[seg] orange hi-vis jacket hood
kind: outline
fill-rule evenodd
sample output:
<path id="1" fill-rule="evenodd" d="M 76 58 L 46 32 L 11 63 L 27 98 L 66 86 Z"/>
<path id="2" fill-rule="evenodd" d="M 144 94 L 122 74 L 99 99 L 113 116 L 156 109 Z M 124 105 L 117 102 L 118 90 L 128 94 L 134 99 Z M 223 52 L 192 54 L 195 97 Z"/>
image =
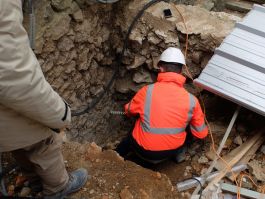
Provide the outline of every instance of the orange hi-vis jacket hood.
<path id="1" fill-rule="evenodd" d="M 185 90 L 183 86 L 185 82 L 185 77 L 179 74 L 171 72 L 164 73 L 159 73 L 158 78 L 156 83 L 142 87 L 129 103 L 125 105 L 125 112 L 129 115 L 140 115 L 136 122 L 133 132 L 133 137 L 141 147 L 147 150 L 153 151 L 170 150 L 179 148 L 184 142 L 186 138 L 186 134 L 185 129 L 189 124 L 192 134 L 196 137 L 201 139 L 206 137 L 208 133 L 208 129 L 206 125 L 203 112 L 197 98 Z"/>

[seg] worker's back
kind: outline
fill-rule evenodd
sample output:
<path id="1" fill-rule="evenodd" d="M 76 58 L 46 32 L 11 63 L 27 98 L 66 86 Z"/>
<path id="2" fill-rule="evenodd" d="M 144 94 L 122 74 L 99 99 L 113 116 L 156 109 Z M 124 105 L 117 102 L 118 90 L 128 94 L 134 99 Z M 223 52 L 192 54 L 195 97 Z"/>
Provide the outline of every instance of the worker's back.
<path id="1" fill-rule="evenodd" d="M 161 73 L 158 76 L 158 81 L 154 84 L 146 86 L 140 90 L 130 103 L 130 111 L 133 113 L 137 113 L 141 116 L 137 121 L 133 132 L 133 136 L 137 143 L 145 149 L 155 151 L 176 149 L 184 143 L 186 135 L 185 130 L 191 119 L 197 100 L 194 96 L 188 93 L 183 87 L 185 79 L 182 75 L 171 72 Z"/>

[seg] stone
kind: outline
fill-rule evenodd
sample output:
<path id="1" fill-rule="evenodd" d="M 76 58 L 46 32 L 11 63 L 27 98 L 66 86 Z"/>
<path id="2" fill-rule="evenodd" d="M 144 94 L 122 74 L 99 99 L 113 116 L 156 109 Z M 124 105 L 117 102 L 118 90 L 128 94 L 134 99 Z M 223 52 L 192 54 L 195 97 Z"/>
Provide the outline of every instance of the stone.
<path id="1" fill-rule="evenodd" d="M 212 56 L 212 53 L 211 53 L 209 54 L 208 54 L 202 57 L 201 64 L 201 68 L 204 69 L 208 63 Z"/>
<path id="2" fill-rule="evenodd" d="M 260 149 L 260 150 L 265 156 L 265 145 L 262 145 Z"/>
<path id="3" fill-rule="evenodd" d="M 150 72 L 144 69 L 138 71 L 134 74 L 133 79 L 133 81 L 136 83 L 153 83 L 153 82 Z"/>
<path id="4" fill-rule="evenodd" d="M 225 3 L 226 8 L 231 10 L 240 12 L 245 13 L 249 12 L 252 8 L 252 4 L 250 3 L 239 1 L 230 0 L 226 1 L 226 5 Z"/>
<path id="5" fill-rule="evenodd" d="M 200 158 L 199 156 L 198 163 L 201 164 L 205 164 L 209 162 L 208 158 L 204 155 L 203 154 Z"/>
<path id="6" fill-rule="evenodd" d="M 194 63 L 199 64 L 201 61 L 203 53 L 200 51 L 196 51 L 192 53 L 192 60 Z"/>
<path id="7" fill-rule="evenodd" d="M 64 13 L 60 13 L 55 15 L 53 20 L 51 21 L 50 28 L 52 30 L 51 33 L 51 39 L 56 40 L 60 39 L 63 36 L 69 31 L 70 27 L 70 23 L 71 19 L 68 14 Z"/>
<path id="8" fill-rule="evenodd" d="M 196 5 L 200 7 L 205 8 L 205 9 L 210 11 L 211 10 L 213 9 L 215 4 L 214 3 L 212 0 L 197 0 L 194 5 Z"/>
<path id="9" fill-rule="evenodd" d="M 243 178 L 242 185 L 242 187 L 248 189 L 252 190 L 254 188 L 252 182 L 249 181 L 248 178 Z"/>
<path id="10" fill-rule="evenodd" d="M 233 142 L 230 138 L 228 138 L 225 143 L 224 148 L 225 149 L 230 148 Z"/>
<path id="11" fill-rule="evenodd" d="M 58 43 L 57 46 L 59 50 L 65 52 L 63 51 L 68 51 L 72 49 L 73 47 L 74 49 L 74 44 L 72 40 L 68 37 L 65 36 L 61 38 Z"/>
<path id="12" fill-rule="evenodd" d="M 44 9 L 44 14 L 43 18 L 44 18 L 46 22 L 50 22 L 53 18 L 55 13 L 51 6 L 52 5 L 46 5 Z"/>
<path id="13" fill-rule="evenodd" d="M 89 146 L 89 147 L 88 151 L 91 152 L 95 153 L 93 154 L 98 154 L 102 152 L 102 148 L 99 146 L 94 142 L 92 142 Z"/>
<path id="14" fill-rule="evenodd" d="M 51 0 L 51 6 L 57 11 L 62 11 L 66 9 L 71 7 L 72 6 L 72 2 L 74 1 L 70 0 Z"/>
<path id="15" fill-rule="evenodd" d="M 224 11 L 225 7 L 226 0 L 214 0 L 214 3 L 215 5 L 213 10 L 218 12 L 223 11 Z"/>
<path id="16" fill-rule="evenodd" d="M 151 199 L 151 197 L 147 194 L 145 190 L 141 189 L 140 190 L 140 195 L 141 197 L 139 198 L 144 199 Z"/>
<path id="17" fill-rule="evenodd" d="M 72 61 L 64 66 L 65 70 L 66 75 L 67 74 L 71 74 L 74 70 L 75 71 L 76 62 L 72 60 Z"/>
<path id="18" fill-rule="evenodd" d="M 74 20 L 77 22 L 83 22 L 84 19 L 82 10 L 80 9 L 72 15 Z"/>
<path id="19" fill-rule="evenodd" d="M 243 141 L 240 135 L 239 135 L 235 137 L 233 141 L 233 143 L 237 144 L 238 145 L 242 145 L 243 143 Z"/>
<path id="20" fill-rule="evenodd" d="M 203 168 L 200 173 L 202 175 L 203 175 L 207 172 L 208 168 Z"/>
<path id="21" fill-rule="evenodd" d="M 31 194 L 31 189 L 28 187 L 23 187 L 19 194 L 19 197 L 25 197 L 29 196 L 30 192 Z"/>
<path id="22" fill-rule="evenodd" d="M 43 44 L 44 46 L 42 52 L 45 53 L 50 53 L 55 51 L 56 50 L 56 46 L 54 41 L 49 39 Z"/>
<path id="23" fill-rule="evenodd" d="M 190 172 L 192 171 L 192 167 L 190 166 L 186 166 L 185 171 Z"/>
<path id="24" fill-rule="evenodd" d="M 211 160 L 215 160 L 214 159 L 216 155 L 217 154 L 213 151 L 212 146 L 210 148 L 205 154 L 206 157 Z"/>
<path id="25" fill-rule="evenodd" d="M 129 187 L 126 187 L 123 189 L 122 190 L 120 193 L 120 199 L 133 199 L 133 196 L 130 192 L 128 188 Z"/>
<path id="26" fill-rule="evenodd" d="M 54 64 L 54 62 L 50 60 L 46 60 L 48 61 L 45 61 L 42 65 L 43 72 L 47 72 L 51 70 L 53 68 Z"/>
<path id="27" fill-rule="evenodd" d="M 161 179 L 162 175 L 160 174 L 162 173 L 156 172 L 156 175 L 158 179 Z"/>
<path id="28" fill-rule="evenodd" d="M 96 190 L 92 189 L 88 192 L 91 194 L 95 193 L 95 191 Z"/>
<path id="29" fill-rule="evenodd" d="M 127 66 L 128 71 L 129 70 L 132 69 L 136 69 L 137 68 L 145 63 L 146 59 L 145 57 L 140 55 L 136 55 L 134 58 L 134 60 L 132 64 Z"/>
<path id="30" fill-rule="evenodd" d="M 252 161 L 248 163 L 248 165 L 250 168 L 251 172 L 255 177 L 258 180 L 262 182 L 265 182 L 265 163 L 261 161 L 256 160 L 252 160 Z"/>
<path id="31" fill-rule="evenodd" d="M 15 186 L 13 185 L 8 185 L 7 192 L 8 190 L 8 196 L 13 196 L 15 192 Z"/>
<path id="32" fill-rule="evenodd" d="M 130 92 L 131 91 L 136 91 L 138 90 L 137 86 L 130 78 L 126 77 L 127 78 L 124 78 L 116 80 L 115 84 L 115 88 L 117 92 L 125 94 Z"/>
<path id="33" fill-rule="evenodd" d="M 152 32 L 152 33 L 148 35 L 148 41 L 153 44 L 156 45 L 162 41 L 161 38 L 160 38 L 155 34 Z M 167 36 L 165 35 L 164 34 L 162 38 Z"/>

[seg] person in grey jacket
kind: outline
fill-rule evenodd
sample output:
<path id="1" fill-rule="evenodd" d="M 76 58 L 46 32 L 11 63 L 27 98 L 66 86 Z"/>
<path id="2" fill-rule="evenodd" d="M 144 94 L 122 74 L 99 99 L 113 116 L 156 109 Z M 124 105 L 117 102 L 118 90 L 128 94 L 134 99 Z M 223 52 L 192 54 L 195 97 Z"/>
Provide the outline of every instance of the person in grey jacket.
<path id="1" fill-rule="evenodd" d="M 71 121 L 71 111 L 69 107 L 61 97 L 55 92 L 47 81 L 46 81 L 40 66 L 29 44 L 28 36 L 22 24 L 23 16 L 21 0 L 0 0 L 0 152 L 12 151 L 15 158 L 22 168 L 28 171 L 33 172 L 40 177 L 43 188 L 43 193 L 45 198 L 61 198 L 81 188 L 87 181 L 88 175 L 86 169 L 79 169 L 69 174 L 66 171 L 63 158 L 61 151 L 62 137 L 57 132 L 67 127 Z"/>

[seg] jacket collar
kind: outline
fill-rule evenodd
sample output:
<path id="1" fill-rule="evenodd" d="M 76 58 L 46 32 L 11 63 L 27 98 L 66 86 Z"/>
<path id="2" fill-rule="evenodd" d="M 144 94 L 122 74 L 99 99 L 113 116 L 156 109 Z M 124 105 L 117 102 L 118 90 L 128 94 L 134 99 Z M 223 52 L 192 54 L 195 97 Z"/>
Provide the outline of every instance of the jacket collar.
<path id="1" fill-rule="evenodd" d="M 162 72 L 164 73 L 159 73 L 157 79 L 158 82 L 173 82 L 182 87 L 184 84 L 186 80 L 186 78 L 180 74 L 179 74 L 172 72 Z"/>

